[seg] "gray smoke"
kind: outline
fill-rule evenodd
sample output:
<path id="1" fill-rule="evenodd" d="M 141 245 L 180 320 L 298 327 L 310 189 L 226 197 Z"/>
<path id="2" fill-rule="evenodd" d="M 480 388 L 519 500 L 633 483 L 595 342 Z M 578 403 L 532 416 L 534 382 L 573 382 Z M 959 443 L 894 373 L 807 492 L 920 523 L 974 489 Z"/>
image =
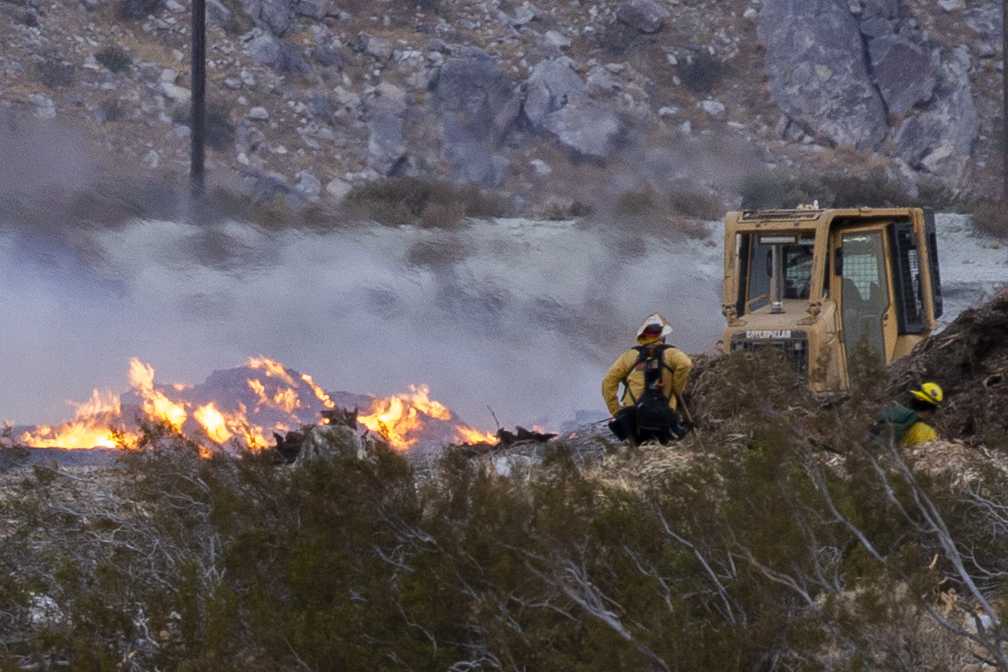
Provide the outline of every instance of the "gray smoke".
<path id="1" fill-rule="evenodd" d="M 4 416 L 23 421 L 56 420 L 66 415 L 65 399 L 84 399 L 92 386 L 123 389 L 128 358 L 135 355 L 155 365 L 160 382 L 200 382 L 211 370 L 238 365 L 249 355 L 266 354 L 313 375 L 326 388 L 385 395 L 419 382 L 473 424 L 489 424 L 488 404 L 506 424 L 569 418 L 575 409 L 601 408 L 597 383 L 607 362 L 632 341 L 634 328 L 649 311 L 662 310 L 679 328 L 674 340 L 691 351 L 708 346 L 720 329 L 717 250 L 700 241 L 657 240 L 631 258 L 616 253 L 612 234 L 582 228 L 573 223 L 511 220 L 473 223 L 455 232 L 364 226 L 320 234 L 291 231 L 273 235 L 241 222 L 226 222 L 203 227 L 171 221 L 137 221 L 121 229 L 90 232 L 86 259 L 60 237 L 22 232 L 0 234 L 0 310 L 8 319 L 0 355 L 6 366 L 0 404 Z"/>
<path id="2" fill-rule="evenodd" d="M 0 347 L 4 383 L 0 388 L 0 416 L 22 423 L 55 422 L 68 416 L 67 400 L 85 399 L 93 386 L 124 391 L 129 357 L 136 356 L 154 365 L 159 382 L 201 382 L 211 371 L 239 365 L 250 355 L 265 354 L 314 376 L 325 388 L 381 395 L 402 391 L 410 384 L 428 383 L 433 397 L 451 406 L 469 423 L 492 428 L 488 404 L 505 424 L 564 421 L 578 409 L 602 409 L 598 383 L 607 364 L 632 341 L 637 324 L 650 312 L 661 311 L 678 327 L 672 340 L 689 351 L 705 350 L 720 334 L 720 247 L 716 233 L 708 240 L 631 232 L 612 225 L 514 220 L 473 222 L 454 231 L 346 224 L 324 233 L 303 230 L 267 231 L 247 223 L 223 220 L 199 226 L 170 218 L 112 216 L 88 197 L 107 167 L 96 165 L 67 134 L 49 129 L 23 128 L 3 134 L 7 160 L 0 182 L 0 206 L 0 314 L 5 318 Z M 38 146 L 69 150 L 66 163 L 57 149 L 33 153 Z M 40 193 L 51 206 L 38 208 Z"/>

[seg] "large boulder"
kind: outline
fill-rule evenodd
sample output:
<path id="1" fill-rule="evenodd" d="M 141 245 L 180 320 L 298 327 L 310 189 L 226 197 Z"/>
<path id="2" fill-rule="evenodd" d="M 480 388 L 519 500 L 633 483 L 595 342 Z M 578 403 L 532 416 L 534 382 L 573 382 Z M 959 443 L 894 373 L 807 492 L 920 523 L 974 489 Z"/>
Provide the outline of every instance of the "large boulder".
<path id="1" fill-rule="evenodd" d="M 880 17 L 891 20 L 898 18 L 900 7 L 900 0 L 861 0 L 861 13 L 864 18 L 869 18 Z"/>
<path id="2" fill-rule="evenodd" d="M 296 0 L 295 12 L 299 15 L 318 20 L 325 18 L 332 10 L 330 0 Z"/>
<path id="3" fill-rule="evenodd" d="M 523 97 L 513 82 L 502 71 L 493 57 L 478 48 L 468 48 L 446 60 L 434 85 L 434 99 L 442 118 L 443 157 L 452 165 L 457 178 L 496 187 L 502 176 L 502 157 L 493 158 L 503 139 L 512 129 L 521 112 Z"/>
<path id="4" fill-rule="evenodd" d="M 572 67 L 572 61 L 566 57 L 543 61 L 533 68 L 526 85 L 526 97 L 524 105 L 524 112 L 532 127 L 538 130 L 542 129 L 546 116 L 563 108 L 568 102 L 584 96 L 586 92 L 585 84 Z"/>
<path id="5" fill-rule="evenodd" d="M 951 184 L 958 185 L 963 180 L 978 133 L 979 122 L 969 78 L 970 58 L 966 47 L 959 47 L 948 56 L 942 66 L 933 102 L 923 111 L 905 120 L 896 133 L 895 142 L 898 155 L 915 169 L 923 169 Z"/>
<path id="6" fill-rule="evenodd" d="M 294 462 L 297 467 L 313 461 L 346 458 L 364 459 L 367 455 L 367 446 L 355 430 L 345 425 L 322 425 L 314 426 L 307 430 L 299 452 Z"/>
<path id="7" fill-rule="evenodd" d="M 790 117 L 833 143 L 863 149 L 875 148 L 884 140 L 888 129 L 884 106 L 869 74 L 862 37 L 857 20 L 851 13 L 847 3 L 840 0 L 766 0 L 760 15 L 759 34 L 767 47 L 766 61 L 772 95 L 783 111 Z"/>
<path id="8" fill-rule="evenodd" d="M 900 36 L 894 35 L 887 35 L 869 41 L 869 54 L 876 83 L 890 113 L 904 115 L 917 105 L 931 99 L 937 82 L 936 71 L 930 54 L 923 48 Z"/>
<path id="9" fill-rule="evenodd" d="M 665 21 L 670 17 L 669 11 L 655 0 L 627 0 L 617 7 L 617 16 L 618 20 L 644 33 L 655 33 L 661 30 Z"/>
<path id="10" fill-rule="evenodd" d="M 471 48 L 463 50 L 458 56 L 447 59 L 441 69 L 436 86 L 435 95 L 441 111 L 451 117 L 445 122 L 458 126 L 475 135 L 488 136 L 498 141 L 511 129 L 521 110 L 522 99 L 514 84 L 502 71 L 493 57 L 480 49 Z"/>
<path id="11" fill-rule="evenodd" d="M 543 128 L 554 135 L 564 146 L 582 156 L 600 159 L 608 158 L 613 152 L 620 137 L 625 132 L 623 122 L 614 111 L 585 97 L 570 102 L 561 109 L 546 116 L 543 122 Z"/>
<path id="12" fill-rule="evenodd" d="M 406 146 L 404 132 L 405 113 L 407 108 L 405 91 L 395 86 L 387 83 L 383 83 L 376 88 L 374 97 L 367 104 L 369 120 L 368 166 L 383 176 L 389 176 L 397 173 L 406 158 Z"/>
<path id="13" fill-rule="evenodd" d="M 242 5 L 246 12 L 253 20 L 257 26 L 267 29 L 275 35 L 281 36 L 289 30 L 292 20 L 292 0 L 242 0 Z"/>
<path id="14" fill-rule="evenodd" d="M 588 89 L 568 57 L 542 61 L 534 67 L 526 84 L 526 96 L 524 112 L 530 126 L 536 131 L 552 134 L 564 146 L 580 155 L 602 159 L 607 158 L 625 129 L 623 121 L 617 113 L 604 104 L 589 98 Z"/>
<path id="15" fill-rule="evenodd" d="M 264 30 L 256 28 L 242 36 L 245 52 L 257 64 L 267 66 L 279 73 L 284 74 L 294 73 L 299 74 L 305 74 L 311 70 L 311 66 L 304 57 L 299 47 L 283 40 Z"/>

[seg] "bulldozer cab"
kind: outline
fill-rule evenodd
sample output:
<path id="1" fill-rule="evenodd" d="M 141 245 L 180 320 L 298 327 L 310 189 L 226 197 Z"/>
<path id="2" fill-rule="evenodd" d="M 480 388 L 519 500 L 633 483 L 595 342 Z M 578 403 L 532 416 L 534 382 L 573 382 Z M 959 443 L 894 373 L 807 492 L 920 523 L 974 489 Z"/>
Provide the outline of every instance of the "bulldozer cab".
<path id="1" fill-rule="evenodd" d="M 823 209 L 809 207 L 789 210 L 731 212 L 725 219 L 724 291 L 723 312 L 728 321 L 721 348 L 732 351 L 774 348 L 783 352 L 816 392 L 837 392 L 848 388 L 850 360 L 863 350 L 885 365 L 904 355 L 933 330 L 943 311 L 933 215 L 918 208 L 865 209 Z"/>

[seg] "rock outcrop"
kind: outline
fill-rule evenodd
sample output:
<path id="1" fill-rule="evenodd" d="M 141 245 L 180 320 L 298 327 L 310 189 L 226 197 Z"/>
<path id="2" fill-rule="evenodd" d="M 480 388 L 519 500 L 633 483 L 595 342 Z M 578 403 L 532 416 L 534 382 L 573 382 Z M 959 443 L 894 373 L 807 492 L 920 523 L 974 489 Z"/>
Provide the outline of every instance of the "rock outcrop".
<path id="1" fill-rule="evenodd" d="M 255 21 L 256 25 L 266 29 L 278 36 L 282 36 L 290 29 L 292 18 L 291 0 L 242 0 L 243 9 Z"/>
<path id="2" fill-rule="evenodd" d="M 872 70 L 877 86 L 890 114 L 904 116 L 917 105 L 928 101 L 932 98 L 937 81 L 933 59 L 926 49 L 899 35 L 889 34 L 871 40 L 869 44 L 869 53 Z"/>
<path id="3" fill-rule="evenodd" d="M 671 15 L 665 7 L 653 0 L 627 0 L 617 7 L 617 18 L 622 22 L 634 28 L 643 33 L 655 33 L 661 30 L 665 22 Z"/>
<path id="4" fill-rule="evenodd" d="M 398 173 L 406 158 L 406 146 L 404 134 L 405 115 L 407 108 L 405 91 L 390 84 L 384 83 L 375 90 L 374 98 L 368 103 L 369 121 L 368 166 L 379 174 L 385 176 L 390 176 Z"/>
<path id="5" fill-rule="evenodd" d="M 886 136 L 888 128 L 884 106 L 870 75 L 858 23 L 846 4 L 835 0 L 766 0 L 760 16 L 759 33 L 767 48 L 767 67 L 772 95 L 784 112 L 816 134 L 835 144 L 867 149 L 878 147 Z"/>
<path id="6" fill-rule="evenodd" d="M 563 108 L 570 102 L 586 95 L 586 85 L 574 69 L 571 59 L 564 57 L 540 62 L 534 67 L 526 83 L 526 98 L 524 104 L 524 113 L 532 127 L 542 131 L 547 116 Z"/>
<path id="7" fill-rule="evenodd" d="M 527 94 L 523 111 L 533 130 L 550 134 L 566 148 L 582 156 L 603 159 L 610 155 L 625 129 L 621 117 L 605 105 L 588 97 L 588 89 L 569 58 L 564 57 L 541 62 L 534 67 L 526 84 Z"/>
<path id="8" fill-rule="evenodd" d="M 965 174 L 979 130 L 978 116 L 969 79 L 970 57 L 964 46 L 952 52 L 943 63 L 934 100 L 926 109 L 905 120 L 897 130 L 895 141 L 897 154 L 913 168 L 926 171 L 951 184 L 960 184 Z"/>
<path id="9" fill-rule="evenodd" d="M 457 179 L 492 186 L 500 183 L 509 161 L 496 153 L 502 141 L 512 129 L 521 112 L 523 98 L 513 81 L 502 72 L 494 58 L 480 49 L 466 48 L 446 60 L 440 71 L 435 87 L 435 100 L 442 119 L 443 158 L 451 165 Z"/>
<path id="10" fill-rule="evenodd" d="M 345 425 L 316 425 L 307 430 L 297 456 L 294 461 L 294 466 L 301 466 L 309 462 L 322 459 L 350 458 L 363 459 L 367 456 L 367 449 L 364 442 L 355 430 Z"/>
<path id="11" fill-rule="evenodd" d="M 580 155 L 598 159 L 605 159 L 612 153 L 625 129 L 619 117 L 610 109 L 594 101 L 584 98 L 579 98 L 561 109 L 546 116 L 542 126 L 557 138 L 561 144 Z"/>

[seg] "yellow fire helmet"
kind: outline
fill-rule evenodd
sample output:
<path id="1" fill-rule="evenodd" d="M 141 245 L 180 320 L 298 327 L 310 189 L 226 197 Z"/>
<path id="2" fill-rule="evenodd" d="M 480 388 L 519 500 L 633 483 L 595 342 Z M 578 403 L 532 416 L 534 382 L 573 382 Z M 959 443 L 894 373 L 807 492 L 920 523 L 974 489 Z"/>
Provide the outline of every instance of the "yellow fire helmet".
<path id="1" fill-rule="evenodd" d="M 944 394 L 942 389 L 937 383 L 931 382 L 925 382 L 917 389 L 911 390 L 911 395 L 920 400 L 931 404 L 937 406 L 943 402 Z"/>

